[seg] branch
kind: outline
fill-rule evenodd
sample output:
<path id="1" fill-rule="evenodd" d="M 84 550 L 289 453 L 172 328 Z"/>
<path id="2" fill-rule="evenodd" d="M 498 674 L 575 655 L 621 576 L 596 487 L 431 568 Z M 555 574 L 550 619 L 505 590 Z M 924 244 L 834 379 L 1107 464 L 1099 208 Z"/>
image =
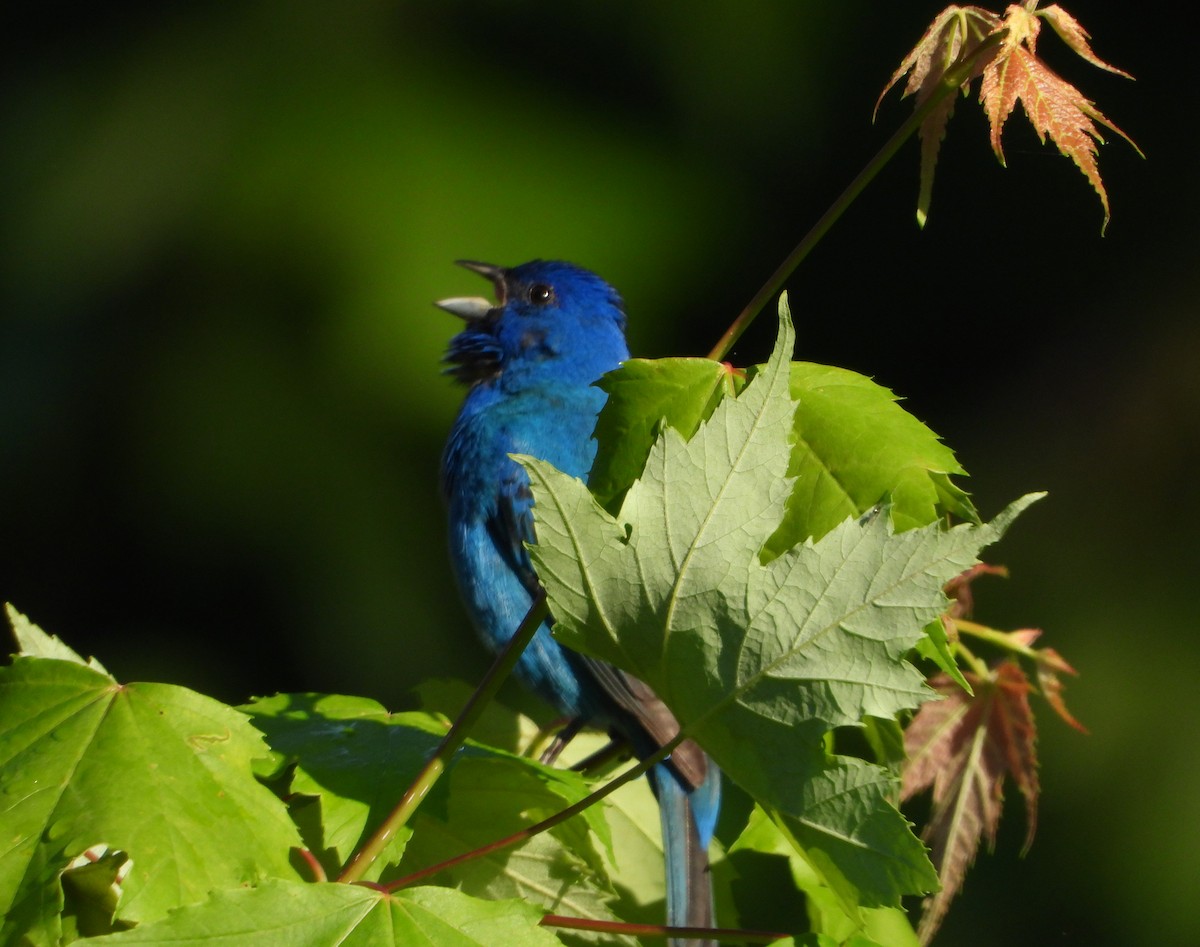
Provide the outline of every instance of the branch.
<path id="1" fill-rule="evenodd" d="M 976 62 L 1004 39 L 1006 32 L 1000 31 L 989 36 L 957 61 L 947 70 L 938 86 L 896 131 L 867 165 L 860 172 L 785 259 L 740 313 L 708 354 L 709 359 L 721 361 L 770 299 L 780 292 L 789 277 L 867 186 L 888 163 L 908 138 L 918 131 L 927 116 L 948 96 L 954 94 L 969 77 Z"/>
<path id="2" fill-rule="evenodd" d="M 648 771 L 652 766 L 666 758 L 687 736 L 681 731 L 676 737 L 636 764 L 584 798 L 538 823 L 489 844 L 412 873 L 387 884 L 383 889 L 390 892 L 403 888 L 463 863 L 521 843 L 566 821 L 608 796 L 617 789 Z"/>
<path id="3" fill-rule="evenodd" d="M 349 883 L 360 881 L 374 861 L 379 857 L 395 834 L 403 827 L 447 767 L 451 759 L 464 742 L 468 733 L 509 674 L 519 657 L 549 613 L 545 590 L 540 588 L 525 617 L 514 635 L 501 651 L 462 711 L 429 760 L 380 827 L 353 857 L 338 877 L 338 882 Z"/>

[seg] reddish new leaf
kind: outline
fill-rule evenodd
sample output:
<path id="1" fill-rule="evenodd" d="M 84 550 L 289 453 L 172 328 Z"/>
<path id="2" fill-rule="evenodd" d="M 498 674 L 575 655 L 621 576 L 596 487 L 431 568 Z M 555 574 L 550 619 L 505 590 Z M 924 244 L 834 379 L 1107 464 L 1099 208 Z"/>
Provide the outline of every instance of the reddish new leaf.
<path id="1" fill-rule="evenodd" d="M 1043 648 L 1038 651 L 1040 659 L 1037 664 L 1037 677 L 1040 691 L 1053 710 L 1069 725 L 1087 735 L 1088 729 L 1073 716 L 1067 708 L 1063 697 L 1064 685 L 1058 676 L 1059 672 L 1075 676 L 1078 672 L 1060 656 L 1053 648 Z"/>
<path id="2" fill-rule="evenodd" d="M 969 696 L 945 674 L 936 676 L 928 682 L 945 699 L 924 703 L 905 732 L 905 745 L 910 759 L 902 778 L 902 800 L 932 786 L 933 810 L 923 835 L 942 884 L 942 890 L 926 900 L 918 931 L 922 943 L 928 943 L 935 933 L 976 854 L 982 836 L 992 845 L 1001 814 L 1005 777 L 1011 777 L 1026 800 L 1027 821 L 1026 848 L 1031 842 L 1035 830 L 1038 792 L 1035 725 L 1028 699 L 1030 684 L 1018 664 L 1006 660 L 984 679 L 966 674 L 975 696 Z"/>
<path id="3" fill-rule="evenodd" d="M 1001 52 L 984 71 L 979 96 L 991 126 L 991 145 L 1001 165 L 1005 164 L 1001 141 L 1004 125 L 1019 101 L 1042 142 L 1049 136 L 1062 154 L 1072 159 L 1095 189 L 1103 206 L 1105 228 L 1110 216 L 1108 197 L 1098 170 L 1097 147 L 1104 142 L 1096 123 L 1120 135 L 1133 145 L 1128 136 L 1104 116 L 1078 89 L 1055 74 L 1036 55 L 1036 43 L 1040 30 L 1039 16 L 1015 4 L 1008 8 L 1004 25 L 1009 31 Z M 1086 34 L 1074 19 L 1056 6 L 1041 13 L 1055 11 L 1052 23 L 1069 22 L 1068 35 L 1086 51 L 1085 57 L 1112 71 L 1121 72 L 1095 58 L 1086 43 Z"/>
<path id="4" fill-rule="evenodd" d="M 1073 160 L 1097 192 L 1103 206 L 1105 227 L 1111 215 L 1107 195 L 1098 169 L 1097 146 L 1104 143 L 1098 125 L 1120 135 L 1141 154 L 1132 140 L 1076 88 L 1055 74 L 1035 54 L 1043 18 L 1078 56 L 1098 67 L 1130 79 L 1130 75 L 1098 58 L 1091 48 L 1089 35 L 1074 17 L 1057 4 L 1038 10 L 1038 0 L 1025 0 L 1008 6 L 1003 17 L 980 7 L 951 5 L 941 12 L 895 72 L 882 93 L 889 91 L 906 73 L 909 77 L 902 96 L 916 94 L 918 108 L 941 85 L 951 80 L 965 91 L 976 76 L 982 76 L 980 101 L 989 120 L 991 145 L 1002 165 L 1005 161 L 1001 141 L 1004 125 L 1019 101 L 1043 144 L 1048 136 L 1063 154 Z M 922 147 L 921 182 L 917 216 L 922 227 L 927 217 L 937 156 L 953 106 L 953 96 L 946 96 L 922 122 L 920 133 Z M 967 73 L 947 79 L 947 72 L 967 61 L 987 40 L 1004 36 L 998 46 L 977 56 Z"/>
<path id="5" fill-rule="evenodd" d="M 1033 628 L 1023 628 L 1007 633 L 1009 638 L 1018 645 L 1025 648 L 1030 649 L 1043 633 L 1041 629 Z"/>
<path id="6" fill-rule="evenodd" d="M 948 614 L 951 619 L 968 617 L 974 613 L 973 581 L 983 575 L 994 575 L 1007 578 L 1009 574 L 1007 567 L 980 562 L 969 568 L 946 584 L 944 591 L 951 604 Z"/>
<path id="7" fill-rule="evenodd" d="M 1090 35 L 1071 14 L 1058 5 L 1054 4 L 1039 11 L 1039 15 L 1049 23 L 1061 39 L 1079 56 L 1095 66 L 1128 79 L 1134 79 L 1130 74 L 1102 60 L 1094 54 L 1089 43 Z"/>
<path id="8" fill-rule="evenodd" d="M 893 74 L 877 100 L 875 112 L 886 93 L 907 73 L 908 77 L 901 99 L 915 94 L 918 109 L 941 86 L 949 69 L 957 62 L 972 55 L 982 42 L 999 28 L 1001 18 L 982 7 L 950 5 L 939 14 Z M 957 97 L 947 94 L 922 121 L 919 132 L 921 147 L 920 188 L 917 213 L 918 225 L 923 227 L 927 218 L 938 154 Z M 962 90 L 965 95 L 970 82 L 981 75 L 990 55 L 984 55 L 975 60 L 970 72 L 962 78 Z"/>

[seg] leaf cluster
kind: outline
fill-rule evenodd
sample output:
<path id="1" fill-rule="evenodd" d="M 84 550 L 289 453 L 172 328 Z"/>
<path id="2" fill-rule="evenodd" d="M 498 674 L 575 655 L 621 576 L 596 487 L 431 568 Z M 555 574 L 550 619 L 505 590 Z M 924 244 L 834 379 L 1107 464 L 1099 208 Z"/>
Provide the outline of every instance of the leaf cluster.
<path id="1" fill-rule="evenodd" d="M 995 692 L 980 674 L 965 677 L 943 618 L 973 628 L 954 607 L 970 590 L 960 578 L 1035 495 L 984 524 L 952 477 L 964 473 L 951 452 L 884 388 L 852 372 L 790 360 L 794 331 L 783 299 L 776 348 L 766 364 L 742 373 L 707 359 L 632 360 L 603 381 L 610 399 L 599 422 L 594 492 L 542 462 L 523 457 L 535 491 L 538 543 L 530 548 L 564 643 L 615 665 L 647 682 L 756 806 L 733 851 L 786 854 L 820 943 L 901 944 L 916 937 L 899 907 L 902 896 L 934 892 L 939 884 L 934 865 L 896 806 L 901 722 L 937 692 L 955 695 L 933 707 L 971 707 L 965 718 L 992 721 L 976 701 Z M 588 805 L 604 778 L 543 766 L 508 745 L 463 744 L 411 816 L 396 822 L 393 808 L 444 751 L 448 722 L 433 710 L 396 714 L 365 698 L 279 694 L 235 709 L 171 684 L 124 684 L 13 612 L 21 653 L 0 675 L 0 814 L 13 842 L 0 857 L 1 938 L 35 943 L 152 943 L 201 934 L 219 943 L 268 943 L 283 931 L 289 943 L 487 943 L 589 940 L 588 928 L 626 939 L 656 917 L 660 884 L 644 864 L 660 857 L 652 801 L 630 786 L 602 806 Z M 967 766 L 937 748 L 918 759 L 951 762 L 908 771 L 905 793 L 933 784 L 936 802 Z M 932 842 L 942 870 L 970 860 L 970 833 L 943 832 L 934 820 Z M 861 727 L 876 753 L 867 759 L 836 752 L 835 733 Z M 374 853 L 354 885 L 313 883 L 341 876 L 368 840 Z M 926 654 L 942 669 L 932 691 L 912 660 Z M 978 824 L 994 833 L 994 788 Z M 508 720 L 492 733 L 528 731 Z M 737 919 L 726 889 L 723 917 Z"/>
<path id="2" fill-rule="evenodd" d="M 198 936 L 217 944 L 429 944 L 559 943 L 553 933 L 537 928 L 545 904 L 582 916 L 612 917 L 602 906 L 612 891 L 595 883 L 608 830 L 596 813 L 496 861 L 442 879 L 442 884 L 387 892 L 377 887 L 311 883 L 342 862 L 378 822 L 445 733 L 445 719 L 429 713 L 390 714 L 369 700 L 337 696 L 280 695 L 234 709 L 179 686 L 121 683 L 19 617 L 21 653 L 0 675 L 0 818 L 10 843 L 0 857 L 1 942 L 55 945 L 75 941 L 149 944 Z M 581 798 L 587 791 L 582 777 L 474 745 L 462 753 L 443 789 L 429 800 L 416 824 L 396 836 L 374 871 L 378 880 L 398 861 L 438 861 Z"/>
<path id="3" fill-rule="evenodd" d="M 901 925 L 900 896 L 936 889 L 934 868 L 894 804 L 898 784 L 891 769 L 832 751 L 831 732 L 872 720 L 896 722 L 932 695 L 909 658 L 948 604 L 942 587 L 1000 535 L 1024 502 L 985 525 L 951 477 L 962 472 L 950 451 L 879 385 L 850 372 L 790 360 L 793 332 L 783 305 L 779 341 L 768 364 L 742 373 L 708 360 L 633 361 L 605 380 L 611 401 L 600 422 L 597 495 L 546 465 L 526 458 L 537 498 L 538 561 L 563 642 L 620 666 L 650 683 L 733 780 L 756 801 L 758 814 L 736 843 L 739 853 L 788 846 L 816 934 Z M 12 841 L 0 858 L 1 939 L 35 943 L 149 943 L 202 934 L 219 943 L 268 943 L 282 931 L 290 943 L 497 943 L 520 935 L 549 943 L 595 936 L 537 927 L 547 913 L 598 926 L 612 938 L 626 925 L 659 917 L 645 857 L 660 858 L 652 802 L 626 791 L 604 806 L 586 806 L 598 778 L 543 766 L 509 748 L 467 742 L 409 820 L 390 828 L 358 885 L 313 883 L 338 876 L 362 844 L 388 826 L 389 812 L 442 744 L 448 722 L 434 711 L 391 713 L 370 700 L 328 695 L 275 695 L 235 709 L 173 684 L 124 684 L 13 612 L 21 653 L 0 675 L 0 815 Z M 554 815 L 573 806 L 582 814 L 556 823 Z"/>
<path id="4" fill-rule="evenodd" d="M 942 11 L 893 73 L 879 99 L 907 75 L 902 96 L 915 95 L 918 108 L 928 101 L 934 103 L 921 125 L 921 179 L 917 213 L 918 223 L 923 226 L 928 217 L 937 158 L 955 102 L 954 95 L 934 96 L 943 86 L 960 87 L 965 95 L 972 81 L 980 79 L 979 100 L 990 125 L 990 144 L 1001 165 L 1006 163 L 1001 141 L 1005 125 L 1019 103 L 1042 143 L 1049 137 L 1061 153 L 1073 161 L 1097 193 L 1104 212 L 1102 233 L 1110 218 L 1109 199 L 1098 168 L 1098 145 L 1105 143 L 1100 127 L 1118 134 L 1140 153 L 1133 141 L 1073 85 L 1056 74 L 1036 53 L 1042 24 L 1047 22 L 1074 53 L 1095 67 L 1129 79 L 1133 76 L 1099 58 L 1090 47 L 1090 35 L 1070 13 L 1056 3 L 1039 9 L 1039 0 L 1027 0 L 1020 4 L 1010 4 L 1002 15 L 976 5 L 950 5 Z"/>

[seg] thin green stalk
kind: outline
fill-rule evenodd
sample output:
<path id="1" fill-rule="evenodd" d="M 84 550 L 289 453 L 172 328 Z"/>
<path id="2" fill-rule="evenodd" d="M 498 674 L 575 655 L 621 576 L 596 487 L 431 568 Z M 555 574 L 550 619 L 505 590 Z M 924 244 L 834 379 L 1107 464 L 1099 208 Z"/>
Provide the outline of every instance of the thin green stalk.
<path id="1" fill-rule="evenodd" d="M 974 66 L 981 56 L 1002 41 L 1006 30 L 990 35 L 948 68 L 940 83 L 888 140 L 870 162 L 859 173 L 785 259 L 735 319 L 710 352 L 708 358 L 719 361 L 724 359 L 732 347 L 769 301 L 782 290 L 788 278 L 866 187 L 892 158 L 909 137 L 916 132 L 929 114 L 949 95 L 954 94 L 969 77 Z"/>
<path id="2" fill-rule="evenodd" d="M 521 654 L 548 615 L 548 607 L 545 590 L 540 588 L 525 617 L 513 637 L 499 654 L 468 702 L 429 760 L 375 834 L 358 850 L 336 880 L 343 883 L 360 881 L 370 866 L 382 853 L 392 838 L 407 822 L 420 803 L 443 773 L 454 755 L 464 742 L 468 733 L 510 672 Z"/>
<path id="3" fill-rule="evenodd" d="M 1030 647 L 1015 639 L 1011 633 L 1002 632 L 969 620 L 957 618 L 953 620 L 960 633 L 964 633 L 991 644 L 1001 649 L 1040 663 L 1045 663 L 1045 656 L 1036 649 Z"/>
<path id="4" fill-rule="evenodd" d="M 961 639 L 956 644 L 956 650 L 959 657 L 961 657 L 968 666 L 969 670 L 982 680 L 986 680 L 990 675 L 990 671 L 986 663 L 975 655 L 971 650 Z"/>

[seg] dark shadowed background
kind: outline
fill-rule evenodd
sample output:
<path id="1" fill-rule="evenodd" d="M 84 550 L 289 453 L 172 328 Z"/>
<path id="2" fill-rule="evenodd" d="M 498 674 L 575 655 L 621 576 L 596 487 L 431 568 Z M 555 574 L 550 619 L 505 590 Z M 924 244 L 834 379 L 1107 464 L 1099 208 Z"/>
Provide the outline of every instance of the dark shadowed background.
<path id="1" fill-rule="evenodd" d="M 259 1 L 177 9 L 150 3 L 73 5 L 5 12 L 0 73 L 0 596 L 124 679 L 173 681 L 233 702 L 279 690 L 349 691 L 402 707 L 413 684 L 437 675 L 475 680 L 487 665 L 450 588 L 437 477 L 439 450 L 461 393 L 439 373 L 439 356 L 458 324 L 430 301 L 488 289 L 454 258 L 513 264 L 535 257 L 566 257 L 600 272 L 625 294 L 636 355 L 700 354 L 911 108 L 892 96 L 870 124 L 877 92 L 940 5 L 923 2 L 609 4 Z M 1093 735 L 1075 734 L 1039 704 L 1044 793 L 1036 844 L 1022 861 L 1022 807 L 1012 799 L 994 856 L 982 856 L 937 942 L 950 945 L 1200 943 L 1200 741 L 1188 709 L 1197 672 L 1197 511 L 1190 489 L 1200 457 L 1200 232 L 1192 62 L 1183 27 L 1136 22 L 1125 5 L 1080 0 L 1069 7 L 1092 33 L 1097 53 L 1136 75 L 1135 84 L 1074 61 L 1046 30 L 1041 50 L 1144 148 L 1146 162 L 1115 136 L 1100 154 L 1114 219 L 1102 239 L 1100 203 L 1074 167 L 1014 118 L 1006 135 L 1007 171 L 994 161 L 974 102 L 963 101 L 949 129 L 927 231 L 915 227 L 917 151 L 911 143 L 789 282 L 801 358 L 855 368 L 892 388 L 957 451 L 983 514 L 1034 488 L 1051 491 L 993 554 L 1014 575 L 978 586 L 978 617 L 1001 627 L 1035 625 L 1082 673 L 1066 697 Z M 734 362 L 761 361 L 771 341 L 769 318 L 737 346 Z"/>

